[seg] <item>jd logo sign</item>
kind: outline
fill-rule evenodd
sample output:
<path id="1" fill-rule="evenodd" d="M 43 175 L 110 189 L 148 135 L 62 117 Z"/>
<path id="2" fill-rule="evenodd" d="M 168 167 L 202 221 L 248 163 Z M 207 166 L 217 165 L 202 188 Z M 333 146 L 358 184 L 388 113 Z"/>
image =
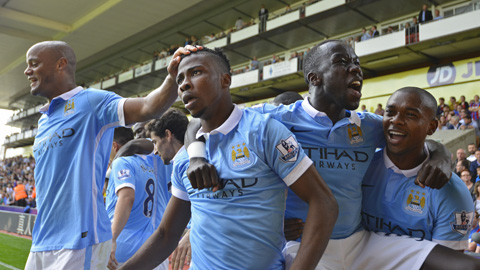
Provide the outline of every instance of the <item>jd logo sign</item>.
<path id="1" fill-rule="evenodd" d="M 436 86 L 451 84 L 453 84 L 455 80 L 456 76 L 456 71 L 455 66 L 451 63 L 443 66 L 433 66 L 429 68 L 427 75 L 427 79 L 428 83 L 431 87 Z"/>

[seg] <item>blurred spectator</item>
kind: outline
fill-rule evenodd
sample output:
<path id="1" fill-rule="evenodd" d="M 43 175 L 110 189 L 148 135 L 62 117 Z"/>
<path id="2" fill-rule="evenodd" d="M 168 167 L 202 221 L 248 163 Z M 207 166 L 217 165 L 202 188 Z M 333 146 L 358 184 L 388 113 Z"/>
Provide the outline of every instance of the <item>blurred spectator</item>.
<path id="1" fill-rule="evenodd" d="M 418 22 L 416 17 L 414 17 L 412 18 L 413 22 L 411 26 L 409 23 L 406 23 L 405 27 L 406 35 L 406 44 L 408 44 L 415 43 L 419 41 L 419 29 Z"/>
<path id="2" fill-rule="evenodd" d="M 432 13 L 429 9 L 428 11 L 428 6 L 425 4 L 424 4 L 421 11 L 420 12 L 418 18 L 419 18 L 419 22 L 422 23 L 430 21 L 433 19 L 432 14 Z"/>
<path id="3" fill-rule="evenodd" d="M 472 179 L 476 179 L 477 177 L 477 168 L 480 167 L 480 150 L 477 150 L 475 153 L 476 160 L 472 162 L 471 161 L 470 168 L 470 172 L 472 176 Z"/>
<path id="4" fill-rule="evenodd" d="M 454 113 L 450 111 L 450 107 L 448 106 L 444 106 L 442 116 L 443 114 L 446 118 L 448 124 L 451 120 L 451 118 L 454 114 Z"/>
<path id="5" fill-rule="evenodd" d="M 478 211 L 475 211 L 472 225 L 472 229 L 469 235 L 468 244 L 468 246 L 467 250 L 471 252 L 478 253 L 480 253 L 480 243 L 477 243 L 474 241 L 472 239 L 473 234 L 478 233 L 480 232 L 480 227 L 479 216 L 480 216 Z M 476 203 L 475 206 L 477 205 Z"/>
<path id="6" fill-rule="evenodd" d="M 459 161 L 455 161 L 455 166 L 454 171 L 460 178 L 461 176 L 461 172 L 465 171 L 463 170 L 468 170 L 468 162 L 465 160 L 461 160 Z"/>
<path id="7" fill-rule="evenodd" d="M 378 115 L 379 115 L 383 116 L 385 111 L 384 110 L 382 106 L 382 104 L 378 104 L 377 107 L 377 108 L 374 113 Z"/>
<path id="8" fill-rule="evenodd" d="M 452 111 L 456 108 L 457 104 L 456 98 L 453 96 L 451 96 L 449 102 L 448 106 L 449 105 L 451 111 Z"/>
<path id="9" fill-rule="evenodd" d="M 477 126 L 479 126 L 480 128 L 480 119 L 479 115 L 480 103 L 479 96 L 477 95 L 474 96 L 474 101 L 470 103 L 469 108 L 472 118 L 473 121 L 477 122 Z"/>
<path id="10" fill-rule="evenodd" d="M 461 95 L 460 98 L 459 104 L 463 109 L 467 110 L 468 113 L 469 110 L 469 103 L 465 100 L 465 96 L 463 95 Z"/>
<path id="11" fill-rule="evenodd" d="M 192 42 L 191 46 L 192 45 L 200 45 L 199 41 L 198 40 L 196 37 L 192 35 L 190 38 L 190 39 Z"/>
<path id="12" fill-rule="evenodd" d="M 243 28 L 244 27 L 244 23 L 241 17 L 238 17 L 237 21 L 235 22 L 235 26 L 236 30 L 239 30 Z"/>
<path id="13" fill-rule="evenodd" d="M 447 123 L 448 129 L 455 129 L 455 130 L 460 128 L 461 124 L 460 122 L 459 124 L 459 117 L 457 116 L 451 116 L 449 123 L 448 125 Z"/>
<path id="14" fill-rule="evenodd" d="M 28 202 L 27 198 L 31 197 L 34 186 L 33 170 L 35 167 L 35 162 L 33 157 L 26 157 L 18 156 L 16 157 L 10 158 L 0 161 L 0 205 L 14 205 L 25 206 Z"/>
<path id="15" fill-rule="evenodd" d="M 292 11 L 290 4 L 288 4 L 285 9 L 285 13 L 283 14 L 286 14 Z"/>
<path id="16" fill-rule="evenodd" d="M 467 147 L 467 151 L 469 155 L 466 159 L 470 162 L 472 162 L 476 160 L 475 153 L 476 149 L 477 151 L 476 144 L 474 143 L 469 143 Z"/>
<path id="17" fill-rule="evenodd" d="M 394 32 L 392 25 L 391 27 L 390 25 L 387 29 L 386 34 L 390 34 Z"/>
<path id="18" fill-rule="evenodd" d="M 476 199 L 474 193 L 474 183 L 471 181 L 472 177 L 469 170 L 468 172 L 466 169 L 461 172 L 461 179 L 465 184 L 469 190 L 472 197 L 472 201 Z"/>
<path id="19" fill-rule="evenodd" d="M 377 28 L 374 24 L 371 28 L 371 37 L 378 37 L 379 35 L 379 31 L 378 33 Z"/>
<path id="20" fill-rule="evenodd" d="M 251 61 L 250 65 L 250 67 L 251 65 L 250 70 L 254 70 L 258 69 L 259 62 L 258 61 L 256 57 L 255 55 Z"/>
<path id="21" fill-rule="evenodd" d="M 437 130 L 446 130 L 448 129 L 447 124 L 447 123 L 446 119 L 444 115 L 440 115 L 438 119 L 438 125 Z"/>
<path id="22" fill-rule="evenodd" d="M 361 111 L 364 112 L 368 112 L 366 108 L 366 105 L 361 105 Z"/>
<path id="23" fill-rule="evenodd" d="M 306 6 L 304 2 L 300 8 L 300 18 L 304 18 L 305 16 Z"/>
<path id="24" fill-rule="evenodd" d="M 188 37 L 186 37 L 185 40 L 184 46 L 191 45 L 192 45 L 192 42 L 190 38 Z"/>
<path id="25" fill-rule="evenodd" d="M 364 41 L 369 39 L 373 37 L 367 33 L 366 28 L 362 28 L 361 42 L 362 41 Z"/>
<path id="26" fill-rule="evenodd" d="M 442 17 L 444 16 L 440 15 L 440 11 L 437 9 L 435 9 L 435 15 L 434 20 L 439 20 L 444 18 Z"/>
<path id="27" fill-rule="evenodd" d="M 445 105 L 446 107 L 445 101 L 446 100 L 442 97 L 441 96 L 438 100 L 439 105 L 437 107 L 437 116 L 439 115 L 443 115 L 442 114 L 444 110 Z"/>
<path id="28" fill-rule="evenodd" d="M 260 32 L 264 32 L 266 29 L 266 23 L 268 19 L 268 9 L 266 9 L 264 4 L 262 4 L 260 9 L 258 13 L 258 16 L 260 21 L 259 26 L 259 30 Z"/>

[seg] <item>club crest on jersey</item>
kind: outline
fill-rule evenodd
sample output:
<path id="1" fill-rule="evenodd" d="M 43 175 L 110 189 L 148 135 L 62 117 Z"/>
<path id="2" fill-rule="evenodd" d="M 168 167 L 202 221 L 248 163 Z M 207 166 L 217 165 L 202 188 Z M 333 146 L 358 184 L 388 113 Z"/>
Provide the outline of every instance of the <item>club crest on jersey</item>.
<path id="1" fill-rule="evenodd" d="M 75 111 L 74 99 L 70 99 L 72 100 L 67 100 L 67 101 L 64 108 L 64 116 L 67 116 L 73 114 Z"/>
<path id="2" fill-rule="evenodd" d="M 472 212 L 462 211 L 460 212 L 454 212 L 454 219 L 455 221 L 451 223 L 452 232 L 453 231 L 454 231 L 460 234 L 465 235 L 466 235 L 469 230 L 472 226 L 474 213 Z"/>
<path id="3" fill-rule="evenodd" d="M 408 194 L 404 204 L 404 210 L 410 214 L 417 215 L 422 215 L 425 213 L 426 197 L 427 193 L 423 190 L 415 188 L 406 193 Z"/>
<path id="4" fill-rule="evenodd" d="M 130 177 L 130 170 L 126 169 L 123 169 L 118 171 L 118 180 L 124 180 Z"/>
<path id="5" fill-rule="evenodd" d="M 358 144 L 364 142 L 363 133 L 360 127 L 354 124 L 349 124 L 347 127 L 348 131 L 348 135 L 350 142 L 350 144 Z"/>
<path id="6" fill-rule="evenodd" d="M 241 142 L 243 143 L 239 143 L 232 145 L 231 146 L 231 153 L 232 167 L 235 169 L 241 169 L 247 167 L 252 164 L 252 160 L 250 151 L 247 147 L 245 142 Z"/>
<path id="7" fill-rule="evenodd" d="M 280 153 L 281 154 L 280 159 L 284 162 L 294 162 L 297 160 L 299 151 L 298 143 L 297 142 L 292 135 L 285 139 L 286 140 L 281 139 L 279 144 L 277 144 L 276 148 Z"/>

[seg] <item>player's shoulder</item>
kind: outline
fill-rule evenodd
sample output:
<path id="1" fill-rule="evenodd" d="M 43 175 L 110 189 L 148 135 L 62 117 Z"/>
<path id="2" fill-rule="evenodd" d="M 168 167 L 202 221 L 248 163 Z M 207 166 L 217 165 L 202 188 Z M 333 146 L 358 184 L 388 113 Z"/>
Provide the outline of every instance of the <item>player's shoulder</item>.
<path id="1" fill-rule="evenodd" d="M 370 112 L 355 112 L 362 122 L 362 124 L 378 124 L 382 122 L 383 118 L 384 117 Z"/>
<path id="2" fill-rule="evenodd" d="M 444 200 L 452 202 L 460 203 L 464 201 L 470 202 L 473 207 L 473 201 L 472 203 L 470 192 L 464 183 L 459 176 L 453 173 L 449 181 L 445 186 L 440 189 L 434 189 L 433 191 L 437 194 L 438 200 Z"/>
<path id="3" fill-rule="evenodd" d="M 189 161 L 189 157 L 187 152 L 185 148 L 183 146 L 177 153 L 174 158 L 173 165 L 173 171 L 180 173 L 185 172 L 188 167 Z"/>

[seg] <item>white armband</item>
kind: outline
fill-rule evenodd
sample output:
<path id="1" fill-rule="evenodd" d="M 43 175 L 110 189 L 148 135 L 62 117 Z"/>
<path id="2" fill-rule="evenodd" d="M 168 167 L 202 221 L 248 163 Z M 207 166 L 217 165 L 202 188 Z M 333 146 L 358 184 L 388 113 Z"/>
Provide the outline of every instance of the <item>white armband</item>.
<path id="1" fill-rule="evenodd" d="M 187 152 L 189 156 L 190 160 L 192 158 L 205 158 L 206 160 L 206 150 L 205 143 L 200 141 L 194 141 L 196 142 L 192 142 L 188 147 Z"/>

